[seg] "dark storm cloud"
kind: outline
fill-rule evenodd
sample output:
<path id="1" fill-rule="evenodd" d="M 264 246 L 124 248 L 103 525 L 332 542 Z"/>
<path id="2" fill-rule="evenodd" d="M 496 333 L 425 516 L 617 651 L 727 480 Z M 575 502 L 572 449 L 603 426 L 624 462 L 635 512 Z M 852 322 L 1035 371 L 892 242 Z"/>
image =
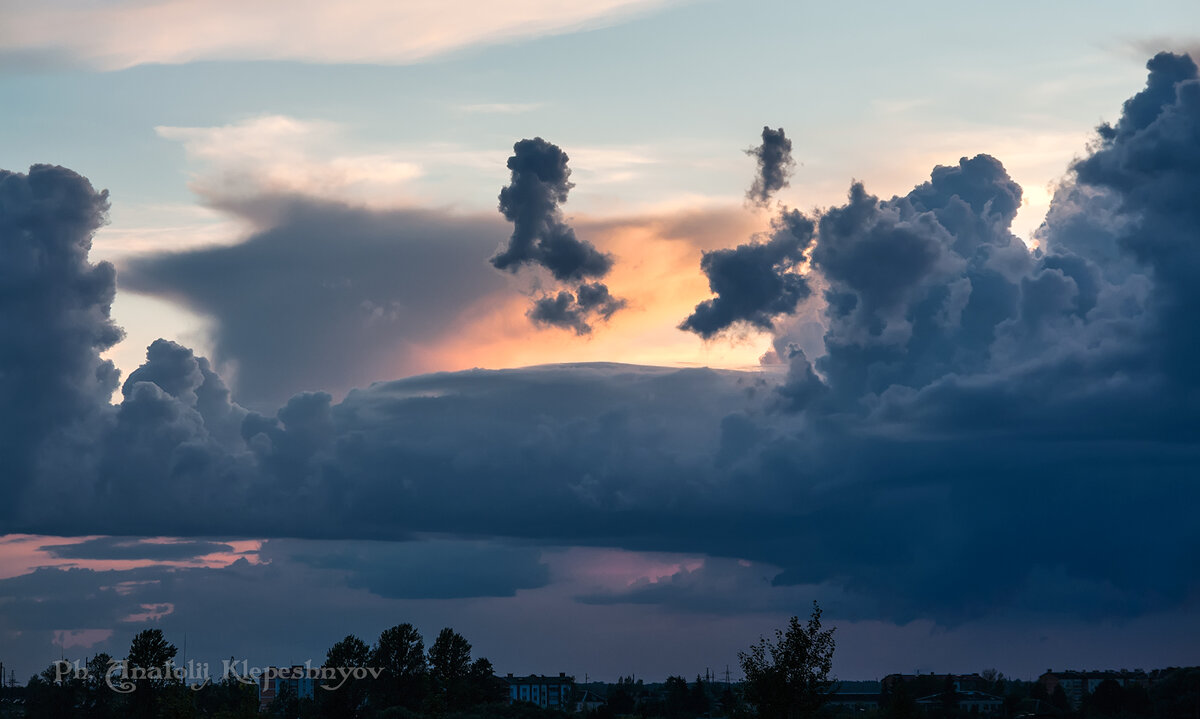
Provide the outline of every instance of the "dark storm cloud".
<path id="1" fill-rule="evenodd" d="M 42 547 L 42 550 L 58 558 L 97 560 L 145 560 L 166 561 L 191 559 L 215 553 L 231 553 L 235 550 L 229 545 L 217 542 L 197 540 L 193 541 L 183 540 L 167 542 L 156 542 L 116 537 L 100 537 L 72 544 L 59 544 Z"/>
<path id="2" fill-rule="evenodd" d="M 840 401 L 852 403 L 896 384 L 919 387 L 950 373 L 974 373 L 985 368 L 1000 325 L 1017 317 L 1021 277 L 1028 275 L 1036 261 L 1009 229 L 1020 203 L 1021 191 L 994 157 L 962 158 L 957 166 L 938 166 L 929 179 L 906 196 L 883 200 L 868 194 L 861 183 L 852 184 L 847 204 L 829 209 L 820 218 L 811 263 L 826 282 L 825 354 L 816 364 Z"/>
<path id="3" fill-rule="evenodd" d="M 514 226 L 509 242 L 491 261 L 496 268 L 514 272 L 526 265 L 539 265 L 550 271 L 556 280 L 565 282 L 604 277 L 612 267 L 612 260 L 587 242 L 577 239 L 573 230 L 563 219 L 559 205 L 565 201 L 573 184 L 569 180 L 568 156 L 557 146 L 538 137 L 517 142 L 507 164 L 512 174 L 510 184 L 502 189 L 499 196 L 499 209 Z"/>
<path id="4" fill-rule="evenodd" d="M 91 264 L 88 259 L 93 233 L 104 223 L 108 205 L 107 192 L 96 192 L 86 178 L 59 166 L 33 165 L 27 175 L 0 170 L 0 408 L 0 490 L 8 499 L 0 504 L 0 521 L 6 518 L 45 457 L 72 443 L 77 433 L 88 433 L 118 381 L 113 364 L 97 355 L 115 344 L 123 335 L 108 316 L 115 291 L 115 269 L 108 263 Z"/>
<path id="5" fill-rule="evenodd" d="M 596 249 L 591 243 L 579 240 L 564 219 L 559 205 L 565 201 L 573 184 L 569 180 L 568 156 L 557 146 L 538 137 L 517 142 L 507 164 L 511 172 L 511 183 L 500 190 L 499 209 L 514 227 L 508 244 L 490 260 L 496 268 L 515 273 L 523 267 L 536 266 L 548 270 L 555 280 L 571 287 L 538 297 L 527 314 L 535 324 L 571 329 L 578 335 L 590 334 L 594 320 L 607 321 L 614 313 L 625 306 L 625 300 L 612 297 L 606 285 L 600 282 L 586 282 L 590 278 L 603 278 L 612 268 L 612 258 Z"/>
<path id="6" fill-rule="evenodd" d="M 122 288 L 176 299 L 200 314 L 215 318 L 216 362 L 235 365 L 239 402 L 261 408 L 277 407 L 298 390 L 323 389 L 338 392 L 412 368 L 412 351 L 449 332 L 475 302 L 505 286 L 483 261 L 502 226 L 492 220 L 413 210 L 376 211 L 301 197 L 255 199 L 227 209 L 247 217 L 274 216 L 267 226 L 239 245 L 159 255 L 130 262 L 121 272 Z"/>
<path id="7" fill-rule="evenodd" d="M 397 540 L 425 532 L 709 555 L 778 567 L 772 587 L 829 591 L 853 616 L 950 624 L 1007 612 L 1066 612 L 1099 620 L 1195 609 L 1200 530 L 1192 515 L 1200 499 L 1200 421 L 1193 370 L 1200 220 L 1193 198 L 1200 176 L 1200 80 L 1182 79 L 1185 60 L 1152 61 L 1149 101 L 1138 100 L 1076 167 L 1040 232 L 1045 249 L 1031 252 L 1008 230 L 1021 195 L 997 159 L 981 155 L 939 168 L 907 195 L 882 200 L 854 184 L 845 204 L 820 213 L 810 257 L 826 299 L 823 356 L 783 346 L 788 376 L 596 364 L 425 375 L 354 390 L 339 404 L 322 392 L 296 395 L 274 414 L 239 411 L 197 358 L 176 345 L 156 345 L 70 473 L 46 473 L 29 489 L 5 531 L 194 536 L 290 536 Z M 785 262 L 798 262 L 810 240 L 784 237 L 718 256 L 757 259 L 773 241 Z M 720 584 L 720 571 L 677 580 L 676 604 Z M 343 558 L 339 566 L 349 580 L 385 593 L 402 591 Z M 750 262 L 777 289 L 778 262 Z M 649 587 L 628 601 L 669 593 Z M 224 430 L 242 416 L 237 435 Z"/>
<path id="8" fill-rule="evenodd" d="M 814 223 L 798 211 L 783 211 L 773 223 L 773 230 L 769 239 L 740 245 L 734 249 L 713 250 L 703 254 L 701 267 L 708 278 L 710 289 L 718 296 L 698 304 L 692 314 L 681 323 L 680 329 L 695 332 L 707 340 L 739 323 L 765 330 L 772 330 L 776 316 L 793 313 L 799 303 L 810 295 L 811 290 L 807 279 L 796 271 L 813 237 Z"/>
<path id="9" fill-rule="evenodd" d="M 1195 319 L 1200 302 L 1200 242 L 1196 241 L 1200 222 L 1200 129 L 1200 83 L 1195 62 L 1187 55 L 1158 54 L 1149 63 L 1148 87 L 1125 103 L 1124 113 L 1118 123 L 1100 127 L 1101 147 L 1074 165 L 1079 184 L 1118 194 L 1121 213 L 1132 219 L 1122 227 L 1115 241 L 1153 274 L 1154 286 L 1149 302 L 1156 319 L 1155 340 L 1163 352 L 1157 359 L 1175 376 L 1193 387 L 1200 378 L 1192 355 L 1200 339 L 1200 329 Z"/>
<path id="10" fill-rule="evenodd" d="M 747 151 L 748 155 L 756 158 L 758 173 L 751 187 L 747 193 L 747 198 L 756 205 L 765 206 L 770 200 L 773 194 L 789 184 L 788 177 L 795 164 L 791 154 L 792 150 L 792 141 L 785 136 L 783 128 L 773 130 L 768 126 L 764 126 L 762 132 L 762 144 Z"/>
<path id="11" fill-rule="evenodd" d="M 605 284 L 598 282 L 581 284 L 575 294 L 564 290 L 553 296 L 545 296 L 537 299 L 527 315 L 537 324 L 553 325 L 574 330 L 577 335 L 591 334 L 592 327 L 589 321 L 593 316 L 607 321 L 615 312 L 626 305 L 626 301 L 612 296 Z"/>

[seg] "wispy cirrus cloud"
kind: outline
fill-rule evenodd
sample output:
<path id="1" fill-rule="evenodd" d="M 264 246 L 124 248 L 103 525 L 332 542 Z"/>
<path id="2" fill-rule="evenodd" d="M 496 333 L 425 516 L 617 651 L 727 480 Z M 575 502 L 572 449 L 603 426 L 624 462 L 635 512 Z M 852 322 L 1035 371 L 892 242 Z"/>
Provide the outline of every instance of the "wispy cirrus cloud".
<path id="1" fill-rule="evenodd" d="M 227 0 L 175 0 L 151 3 L 128 0 L 98 4 L 79 0 L 61 0 L 34 4 L 4 0 L 0 5 L 5 21 L 0 30 L 0 61 L 47 65 L 69 63 L 104 70 L 118 70 L 149 63 L 177 64 L 205 60 L 278 60 L 326 63 L 411 64 L 465 48 L 490 45 L 608 25 L 669 4 L 667 0 L 598 0 L 585 4 L 535 0 L 517 0 L 499 5 L 478 0 L 421 1 L 400 3 L 368 0 L 332 5 L 314 0 L 268 0 L 249 4 Z"/>

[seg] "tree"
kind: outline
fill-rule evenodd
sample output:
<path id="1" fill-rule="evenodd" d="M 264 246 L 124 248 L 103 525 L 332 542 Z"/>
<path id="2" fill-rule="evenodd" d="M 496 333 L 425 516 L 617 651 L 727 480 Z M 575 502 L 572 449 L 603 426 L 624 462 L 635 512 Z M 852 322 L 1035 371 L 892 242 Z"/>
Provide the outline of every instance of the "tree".
<path id="1" fill-rule="evenodd" d="M 710 702 L 706 686 L 698 674 L 695 681 L 689 690 L 688 701 L 688 711 L 693 716 L 701 716 L 709 713 L 710 709 Z"/>
<path id="2" fill-rule="evenodd" d="M 379 709 L 392 707 L 419 708 L 425 700 L 427 694 L 428 674 L 423 638 L 411 624 L 404 623 L 383 631 L 371 655 L 371 665 L 382 670 L 379 679 L 372 684 L 370 693 L 372 705 Z"/>
<path id="3" fill-rule="evenodd" d="M 758 716 L 764 719 L 806 719 L 814 716 L 828 700 L 835 683 L 830 677 L 835 643 L 833 635 L 834 629 L 823 630 L 821 626 L 821 609 L 814 600 L 812 614 L 806 626 L 802 626 L 796 616 L 791 617 L 786 632 L 777 629 L 775 643 L 763 638 L 747 652 L 739 652 L 739 658 L 745 679 L 746 699 L 756 706 Z"/>
<path id="4" fill-rule="evenodd" d="M 493 668 L 489 660 L 482 658 L 471 661 L 471 644 L 461 635 L 448 627 L 442 630 L 428 650 L 428 661 L 432 692 L 428 706 L 432 713 L 461 711 L 474 706 L 499 701 L 504 690 L 494 679 Z"/>
<path id="5" fill-rule="evenodd" d="M 316 691 L 321 716 L 331 719 L 355 719 L 363 714 L 366 696 L 366 686 L 363 680 L 347 679 L 335 691 L 319 687 Z M 349 635 L 329 648 L 323 667 L 333 668 L 351 668 L 368 666 L 371 653 L 365 642 L 353 635 Z"/>
<path id="6" fill-rule="evenodd" d="M 681 676 L 669 676 L 664 683 L 665 697 L 665 716 L 669 719 L 676 719 L 682 716 L 687 709 L 688 699 L 688 686 L 686 680 Z"/>
<path id="7" fill-rule="evenodd" d="M 168 688 L 179 683 L 171 669 L 178 648 L 167 642 L 161 629 L 146 629 L 136 635 L 131 642 L 126 669 L 136 689 L 128 696 L 130 715 L 138 719 L 153 719 L 163 713 L 163 704 Z"/>

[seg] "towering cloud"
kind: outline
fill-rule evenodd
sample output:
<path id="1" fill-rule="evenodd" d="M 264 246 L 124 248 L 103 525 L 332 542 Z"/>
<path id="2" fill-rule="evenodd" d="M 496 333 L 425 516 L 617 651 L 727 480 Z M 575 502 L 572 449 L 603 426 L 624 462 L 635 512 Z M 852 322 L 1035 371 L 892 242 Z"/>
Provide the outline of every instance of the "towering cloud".
<path id="1" fill-rule="evenodd" d="M 624 303 L 611 297 L 606 286 L 600 282 L 585 283 L 588 279 L 605 277 L 612 266 L 612 258 L 596 249 L 591 243 L 579 240 L 564 219 L 559 205 L 565 201 L 571 188 L 569 158 L 558 146 L 537 137 L 517 142 L 507 164 L 511 172 L 511 183 L 500 191 L 498 208 L 515 227 L 507 244 L 490 260 L 496 268 L 516 273 L 521 267 L 534 266 L 545 268 L 558 282 L 578 287 L 576 292 L 561 291 L 555 296 L 544 296 L 536 301 L 529 315 L 535 322 L 562 326 L 583 334 L 590 332 L 589 318 L 598 316 L 606 320 Z"/>
<path id="2" fill-rule="evenodd" d="M 115 271 L 109 263 L 91 264 L 88 259 L 93 233 L 103 224 L 108 206 L 107 192 L 96 192 L 86 178 L 62 167 L 35 164 L 26 175 L 0 170 L 0 465 L 0 491 L 8 498 L 0 504 L 0 519 L 11 513 L 40 465 L 53 461 L 83 434 L 91 433 L 117 384 L 117 373 L 111 362 L 100 360 L 99 353 L 113 346 L 123 335 L 109 316 L 115 292 Z"/>
<path id="3" fill-rule="evenodd" d="M 851 187 L 848 204 L 825 211 L 818 224 L 818 238 L 812 254 L 813 265 L 826 281 L 826 355 L 817 361 L 822 372 L 846 401 L 883 391 L 894 384 L 919 387 L 950 372 L 973 372 L 984 368 L 999 323 L 1016 316 L 1020 277 L 1033 269 L 1033 259 L 1008 228 L 1020 204 L 1021 191 L 994 157 L 962 158 L 957 166 L 935 167 L 930 180 L 903 197 L 881 200 L 871 195 L 858 182 Z"/>
<path id="4" fill-rule="evenodd" d="M 502 189 L 499 196 L 499 209 L 514 226 L 509 242 L 491 261 L 496 268 L 514 272 L 524 265 L 539 265 L 550 271 L 555 279 L 566 282 L 604 276 L 612 266 L 611 258 L 601 253 L 589 243 L 577 239 L 572 228 L 564 221 L 559 205 L 564 202 L 574 184 L 569 181 L 571 171 L 567 165 L 569 158 L 560 148 L 538 137 L 517 142 L 507 164 L 512 174 L 511 183 Z"/>
<path id="5" fill-rule="evenodd" d="M 699 303 L 693 313 L 681 323 L 680 329 L 694 332 L 707 339 L 740 322 L 759 329 L 772 330 L 775 317 L 793 312 L 799 303 L 811 294 L 808 280 L 796 271 L 813 237 L 814 223 L 800 212 L 792 210 L 783 212 L 773 223 L 773 230 L 767 241 L 754 241 L 734 248 L 710 251 L 703 254 L 701 266 L 716 297 Z"/>
<path id="6" fill-rule="evenodd" d="M 793 142 L 785 136 L 783 128 L 773 130 L 768 126 L 764 126 L 762 132 L 762 144 L 747 151 L 748 155 L 756 158 L 758 173 L 751 187 L 747 193 L 747 198 L 756 205 L 764 206 L 768 203 L 775 192 L 789 185 L 788 177 L 795 164 L 791 154 Z"/>

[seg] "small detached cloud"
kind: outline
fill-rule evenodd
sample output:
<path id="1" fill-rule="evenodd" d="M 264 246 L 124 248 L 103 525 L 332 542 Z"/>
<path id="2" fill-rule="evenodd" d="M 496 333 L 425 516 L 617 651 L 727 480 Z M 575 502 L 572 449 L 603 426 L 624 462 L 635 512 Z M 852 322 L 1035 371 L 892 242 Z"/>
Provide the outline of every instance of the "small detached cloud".
<path id="1" fill-rule="evenodd" d="M 495 268 L 515 273 L 523 267 L 538 267 L 548 271 L 556 282 L 575 288 L 575 292 L 563 291 L 537 299 L 528 316 L 536 323 L 564 327 L 582 335 L 591 332 L 591 321 L 597 318 L 607 321 L 625 302 L 612 297 L 606 285 L 598 281 L 610 272 L 613 262 L 612 257 L 597 250 L 591 243 L 578 239 L 563 217 L 560 207 L 574 184 L 569 181 L 568 156 L 557 146 L 538 137 L 517 142 L 507 164 L 511 174 L 511 183 L 502 189 L 499 196 L 499 210 L 515 226 L 508 242 L 490 261 Z"/>
<path id="2" fill-rule="evenodd" d="M 758 173 L 751 187 L 747 193 L 747 199 L 756 205 L 765 207 L 777 191 L 789 185 L 789 176 L 796 163 L 792 157 L 792 141 L 786 137 L 783 128 L 774 130 L 765 125 L 762 132 L 762 144 L 747 151 L 747 154 L 755 158 L 757 163 Z"/>

